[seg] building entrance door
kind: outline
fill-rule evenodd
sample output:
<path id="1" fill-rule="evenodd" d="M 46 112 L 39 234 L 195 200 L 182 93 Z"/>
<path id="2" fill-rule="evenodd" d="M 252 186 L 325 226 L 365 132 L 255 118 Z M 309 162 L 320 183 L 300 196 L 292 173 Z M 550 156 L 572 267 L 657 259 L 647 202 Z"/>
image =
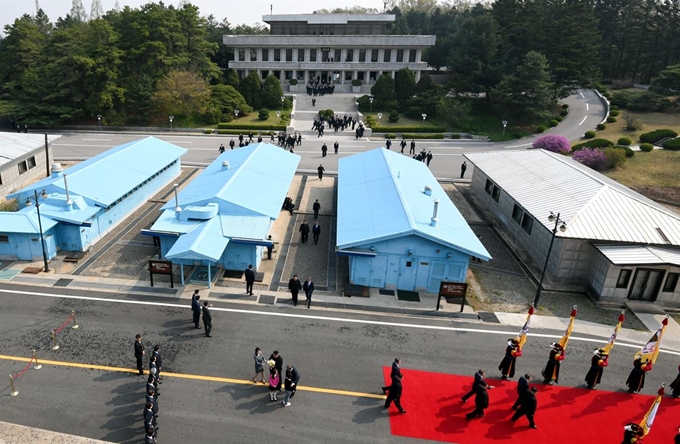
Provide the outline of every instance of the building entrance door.
<path id="1" fill-rule="evenodd" d="M 321 71 L 321 82 L 324 83 L 328 83 L 329 79 L 328 72 L 323 71 L 322 73 Z"/>
<path id="2" fill-rule="evenodd" d="M 415 287 L 417 271 L 418 267 L 418 258 L 407 257 L 409 258 L 400 258 L 400 266 L 398 272 L 399 272 L 397 284 L 397 288 L 403 290 L 414 291 Z"/>
<path id="3" fill-rule="evenodd" d="M 663 278 L 665 274 L 665 270 L 651 269 L 642 269 L 638 268 L 636 271 L 628 298 L 628 299 L 652 302 L 656 300 Z"/>

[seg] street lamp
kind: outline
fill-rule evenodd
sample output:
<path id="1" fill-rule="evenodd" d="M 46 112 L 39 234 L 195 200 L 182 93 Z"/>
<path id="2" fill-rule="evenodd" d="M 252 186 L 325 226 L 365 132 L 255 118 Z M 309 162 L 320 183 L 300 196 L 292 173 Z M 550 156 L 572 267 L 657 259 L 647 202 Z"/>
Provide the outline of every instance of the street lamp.
<path id="1" fill-rule="evenodd" d="M 49 272 L 49 270 L 46 248 L 42 226 L 40 213 L 40 209 L 39 197 L 41 197 L 45 200 L 48 196 L 44 189 L 40 196 L 38 195 L 37 190 L 34 190 L 34 197 L 28 196 L 25 202 L 26 206 L 30 206 L 33 204 L 32 199 L 35 201 L 38 219 L 40 236 L 41 240 L 42 252 L 44 264 L 44 272 Z"/>
<path id="2" fill-rule="evenodd" d="M 548 221 L 555 222 L 555 226 L 552 230 L 552 236 L 545 262 L 540 279 L 535 297 L 534 303 L 534 307 L 538 309 L 538 304 L 541 296 L 542 284 L 544 279 L 548 264 L 551 252 L 559 225 L 559 232 L 565 232 L 567 228 L 566 222 L 560 218 L 560 212 L 556 216 L 552 211 L 548 217 Z"/>
<path id="3" fill-rule="evenodd" d="M 370 107 L 370 111 L 372 114 L 372 106 L 374 99 L 372 96 L 370 98 L 369 96 Z"/>
<path id="4" fill-rule="evenodd" d="M 276 112 L 277 118 L 278 119 L 280 119 L 281 113 L 282 112 L 277 110 Z"/>
<path id="5" fill-rule="evenodd" d="M 423 113 L 422 116 L 423 122 L 425 122 L 427 115 L 428 114 Z"/>
<path id="6" fill-rule="evenodd" d="M 281 99 L 281 112 L 283 109 L 284 102 L 285 100 L 285 96 L 282 96 Z"/>
<path id="7" fill-rule="evenodd" d="M 379 112 L 377 115 L 379 120 L 379 124 L 380 126 L 380 122 L 382 117 L 382 113 Z"/>
<path id="8" fill-rule="evenodd" d="M 172 114 L 171 116 L 169 116 L 170 126 L 170 130 L 172 133 L 172 124 L 174 117 Z"/>
<path id="9" fill-rule="evenodd" d="M 237 120 L 240 111 L 237 109 L 234 110 L 235 117 Z"/>
<path id="10" fill-rule="evenodd" d="M 99 125 L 99 129 L 101 132 L 101 123 L 102 115 L 100 114 L 97 115 Z"/>
<path id="11" fill-rule="evenodd" d="M 502 121 L 503 129 L 503 134 L 504 136 L 505 132 L 508 122 L 505 120 Z"/>

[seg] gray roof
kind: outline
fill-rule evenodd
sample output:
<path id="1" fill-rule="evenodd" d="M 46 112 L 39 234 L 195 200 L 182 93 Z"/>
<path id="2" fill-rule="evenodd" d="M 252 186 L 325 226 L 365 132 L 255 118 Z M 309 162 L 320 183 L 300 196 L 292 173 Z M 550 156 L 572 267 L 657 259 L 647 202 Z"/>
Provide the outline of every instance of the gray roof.
<path id="1" fill-rule="evenodd" d="M 662 265 L 667 264 L 680 266 L 680 249 L 638 245 L 606 245 L 597 244 L 593 245 L 614 265 Z"/>
<path id="2" fill-rule="evenodd" d="M 309 24 L 345 24 L 349 22 L 395 22 L 395 14 L 276 14 L 274 15 L 262 15 L 262 21 L 266 23 L 279 22 L 305 22 Z"/>
<path id="3" fill-rule="evenodd" d="M 0 169 L 4 165 L 22 157 L 36 150 L 44 148 L 44 134 L 15 133 L 8 132 L 6 133 L 0 133 Z M 62 136 L 54 135 L 48 135 L 48 143 Z"/>
<path id="4" fill-rule="evenodd" d="M 466 158 L 500 187 L 537 220 L 550 230 L 555 226 L 547 219 L 551 211 L 559 214 L 567 223 L 567 229 L 564 233 L 558 232 L 559 237 L 605 241 L 680 246 L 680 216 L 659 204 L 573 160 L 569 157 L 542 150 L 524 150 L 465 154 Z"/>

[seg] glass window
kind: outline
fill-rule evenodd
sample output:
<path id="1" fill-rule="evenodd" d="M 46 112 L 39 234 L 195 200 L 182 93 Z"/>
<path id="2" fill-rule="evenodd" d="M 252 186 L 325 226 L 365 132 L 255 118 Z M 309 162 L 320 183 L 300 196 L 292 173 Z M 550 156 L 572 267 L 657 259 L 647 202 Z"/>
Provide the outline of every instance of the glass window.
<path id="1" fill-rule="evenodd" d="M 362 63 L 366 62 L 366 50 L 364 49 L 360 49 L 359 52 L 359 62 Z"/>
<path id="2" fill-rule="evenodd" d="M 350 71 L 346 71 L 345 74 L 345 81 L 351 81 L 352 79 L 352 72 Z"/>
<path id="3" fill-rule="evenodd" d="M 378 72 L 376 71 L 370 71 L 369 74 L 369 80 L 375 82 L 377 78 Z"/>
<path id="4" fill-rule="evenodd" d="M 310 62 L 316 62 L 317 58 L 317 50 L 315 49 L 310 49 Z"/>
<path id="5" fill-rule="evenodd" d="M 520 223 L 522 218 L 523 212 L 522 208 L 519 205 L 515 204 L 513 210 L 512 215 L 512 219 L 519 224 Z"/>
<path id="6" fill-rule="evenodd" d="M 632 270 L 624 269 L 623 268 L 620 272 L 619 277 L 617 281 L 616 288 L 627 288 L 628 286 L 629 281 L 632 274 Z"/>
<path id="7" fill-rule="evenodd" d="M 493 199 L 497 202 L 499 201 L 500 192 L 500 188 L 496 185 L 494 183 L 492 194 L 491 194 Z"/>
<path id="8" fill-rule="evenodd" d="M 18 164 L 18 166 L 19 174 L 23 174 L 28 171 L 26 161 L 23 161 Z"/>
<path id="9" fill-rule="evenodd" d="M 286 61 L 289 62 L 293 61 L 293 52 L 292 48 L 288 48 L 287 50 L 286 48 Z"/>
<path id="10" fill-rule="evenodd" d="M 275 49 L 274 52 L 274 61 L 278 61 L 277 62 L 281 61 L 280 49 Z"/>
<path id="11" fill-rule="evenodd" d="M 384 56 L 383 60 L 386 64 L 387 63 L 391 61 L 391 49 L 384 49 Z"/>
<path id="12" fill-rule="evenodd" d="M 378 62 L 378 58 L 379 50 L 377 49 L 372 49 L 371 52 L 371 62 L 375 63 Z"/>
<path id="13" fill-rule="evenodd" d="M 0 235 L 0 243 L 8 243 L 9 241 L 8 235 Z"/>
<path id="14" fill-rule="evenodd" d="M 293 77 L 293 71 L 285 71 L 285 79 L 288 80 L 292 79 Z"/>
<path id="15" fill-rule="evenodd" d="M 262 61 L 269 61 L 269 49 L 265 49 L 267 48 L 261 50 L 262 54 Z"/>
<path id="16" fill-rule="evenodd" d="M 29 169 L 31 169 L 35 167 L 36 165 L 35 157 L 31 156 L 33 157 L 28 158 L 27 161 L 27 165 Z"/>
<path id="17" fill-rule="evenodd" d="M 266 79 L 269 74 L 269 70 L 262 70 L 261 73 L 261 79 L 264 80 Z"/>
<path id="18" fill-rule="evenodd" d="M 533 225 L 533 221 L 532 217 L 525 213 L 521 224 L 522 227 L 527 234 L 531 234 L 532 227 Z"/>
<path id="19" fill-rule="evenodd" d="M 417 51 L 415 49 L 411 49 L 409 52 L 409 62 L 411 63 L 415 63 L 416 61 L 416 55 Z"/>
<path id="20" fill-rule="evenodd" d="M 354 58 L 354 49 L 347 49 L 346 58 L 346 62 L 353 62 Z"/>
<path id="21" fill-rule="evenodd" d="M 397 51 L 396 62 L 401 63 L 404 61 L 404 49 L 398 49 Z"/>
<path id="22" fill-rule="evenodd" d="M 299 82 L 304 81 L 304 71 L 296 71 L 296 77 Z"/>
<path id="23" fill-rule="evenodd" d="M 363 71 L 358 71 L 357 74 L 357 79 L 362 81 L 362 83 L 365 79 L 365 72 Z"/>
<path id="24" fill-rule="evenodd" d="M 341 60 L 341 48 L 340 50 L 339 48 L 334 50 L 333 62 L 340 62 Z"/>
<path id="25" fill-rule="evenodd" d="M 257 61 L 257 53 L 256 49 L 250 49 L 250 61 Z"/>
<path id="26" fill-rule="evenodd" d="M 245 61 L 245 49 L 239 49 L 238 52 L 238 60 L 241 61 Z"/>
<path id="27" fill-rule="evenodd" d="M 304 49 L 300 48 L 297 51 L 297 56 L 298 62 L 304 62 Z"/>
<path id="28" fill-rule="evenodd" d="M 486 182 L 485 186 L 485 190 L 487 194 L 491 195 L 493 190 L 493 182 L 489 179 L 487 179 Z"/>
<path id="29" fill-rule="evenodd" d="M 669 273 L 668 275 L 662 291 L 667 292 L 674 293 L 680 276 L 680 273 Z"/>

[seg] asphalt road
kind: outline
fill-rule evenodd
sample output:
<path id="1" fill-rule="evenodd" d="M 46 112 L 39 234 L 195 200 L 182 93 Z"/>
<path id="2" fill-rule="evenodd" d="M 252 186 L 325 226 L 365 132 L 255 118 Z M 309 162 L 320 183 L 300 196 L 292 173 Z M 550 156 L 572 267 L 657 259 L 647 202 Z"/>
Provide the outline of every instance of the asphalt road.
<path id="1" fill-rule="evenodd" d="M 165 371 L 189 376 L 167 379 L 161 387 L 159 437 L 163 444 L 227 442 L 250 443 L 266 441 L 306 443 L 386 443 L 415 441 L 391 436 L 388 416 L 382 410 L 382 400 L 365 396 L 331 393 L 328 389 L 377 395 L 383 382 L 381 367 L 389 365 L 396 355 L 403 359 L 403 367 L 435 372 L 471 375 L 479 368 L 487 368 L 489 377 L 496 377 L 507 339 L 516 333 L 496 324 L 470 323 L 451 320 L 373 315 L 369 314 L 215 303 L 213 338 L 207 338 L 192 325 L 189 303 L 168 299 L 6 285 L 0 291 L 0 355 L 29 357 L 34 347 L 41 359 L 134 369 L 133 344 L 135 333 L 142 334 L 148 351 L 154 343 L 161 344 Z M 0 417 L 4 421 L 87 437 L 125 443 L 141 442 L 144 379 L 133 374 L 46 364 L 40 371 L 30 370 L 17 381 L 19 396 L 10 399 L 8 385 L 1 385 Z M 286 364 L 293 363 L 301 373 L 301 386 L 317 388 L 317 392 L 299 391 L 290 409 L 269 403 L 266 387 L 210 380 L 205 377 L 219 377 L 245 381 L 253 376 L 253 350 L 259 345 L 267 356 L 274 349 L 280 350 Z M 573 337 L 569 344 L 568 355 L 562 366 L 560 386 L 582 386 L 595 343 Z M 533 330 L 518 364 L 518 373 L 530 372 L 538 376 L 547 358 L 552 338 L 535 335 L 561 336 L 562 332 Z M 616 347 L 600 388 L 615 391 L 622 390 L 631 366 L 634 348 Z M 645 393 L 652 394 L 663 381 L 669 382 L 676 374 L 676 356 L 663 353 L 647 379 Z M 60 350 L 52 351 L 49 332 L 66 321 L 72 309 L 77 311 L 79 330 L 65 329 L 59 336 Z M 20 371 L 26 363 L 0 359 L 0 376 Z M 408 381 L 404 381 L 404 404 L 406 409 L 418 409 L 408 400 Z M 13 289 L 52 295 L 13 294 Z M 57 297 L 67 294 L 76 298 Z"/>
<path id="2" fill-rule="evenodd" d="M 302 144 L 295 152 L 303 157 L 298 168 L 303 171 L 315 171 L 319 164 L 323 163 L 327 173 L 337 172 L 337 158 L 384 146 L 384 139 L 376 138 L 355 140 L 350 131 L 343 133 L 329 133 L 321 139 L 313 135 L 305 135 Z M 459 177 L 463 153 L 495 151 L 510 149 L 527 149 L 538 135 L 522 139 L 495 143 L 466 142 L 453 140 L 443 141 L 426 140 L 416 141 L 416 149 L 432 151 L 434 157 L 430 166 L 434 175 L 441 180 Z M 85 159 L 122 144 L 145 137 L 139 134 L 102 133 L 65 134 L 52 144 L 55 159 Z M 585 131 L 592 129 L 603 120 L 605 112 L 603 104 L 593 91 L 584 90 L 563 100 L 570 105 L 570 113 L 558 127 L 550 129 L 547 133 L 561 134 L 572 140 L 582 137 Z M 182 159 L 183 164 L 206 165 L 213 161 L 218 153 L 218 148 L 222 142 L 228 149 L 228 143 L 232 136 L 203 135 L 174 135 L 166 133 L 154 136 L 190 150 Z M 330 154 L 324 159 L 321 155 L 321 147 L 324 142 L 328 145 Z M 336 140 L 340 143 L 339 155 L 332 154 L 333 144 Z M 467 178 L 471 177 L 473 169 L 469 168 L 466 174 Z M 399 147 L 393 144 L 393 150 Z"/>

